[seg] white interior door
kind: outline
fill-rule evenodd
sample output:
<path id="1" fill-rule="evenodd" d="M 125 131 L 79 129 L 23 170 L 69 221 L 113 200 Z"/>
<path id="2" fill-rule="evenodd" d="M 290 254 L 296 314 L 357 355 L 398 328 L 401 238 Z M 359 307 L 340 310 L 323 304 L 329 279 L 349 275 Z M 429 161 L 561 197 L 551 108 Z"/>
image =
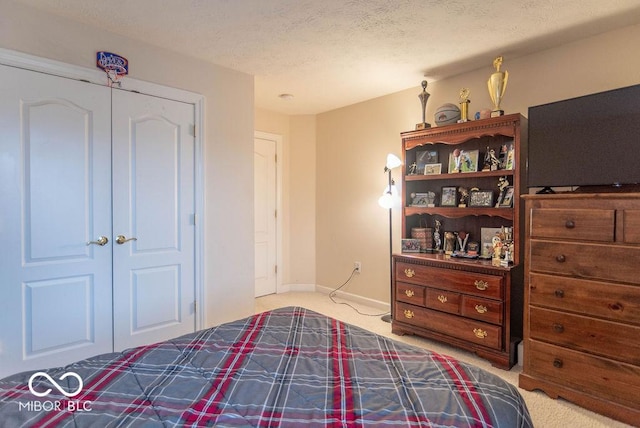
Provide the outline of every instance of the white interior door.
<path id="1" fill-rule="evenodd" d="M 255 297 L 276 293 L 277 289 L 277 211 L 276 154 L 276 142 L 268 139 L 255 138 L 254 143 L 254 194 L 255 272 Z"/>
<path id="2" fill-rule="evenodd" d="M 112 350 L 111 200 L 111 152 L 110 89 L 100 86 L 0 65 L 0 193 L 0 368 L 0 377 L 18 371 L 54 366 Z M 110 240 L 106 245 L 87 244 L 101 236 Z"/>
<path id="3" fill-rule="evenodd" d="M 116 351 L 181 335 L 195 330 L 195 282 L 194 275 L 195 201 L 194 134 L 194 105 L 118 90 L 113 90 L 113 163 L 114 347 Z M 126 242 L 118 243 L 119 234 Z"/>

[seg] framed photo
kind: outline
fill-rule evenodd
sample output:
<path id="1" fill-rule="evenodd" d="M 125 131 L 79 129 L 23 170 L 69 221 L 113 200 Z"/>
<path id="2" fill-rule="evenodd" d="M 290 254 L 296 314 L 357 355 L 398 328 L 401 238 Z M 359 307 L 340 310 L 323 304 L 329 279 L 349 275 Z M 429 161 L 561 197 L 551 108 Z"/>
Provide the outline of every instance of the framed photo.
<path id="1" fill-rule="evenodd" d="M 427 192 L 425 193 L 412 193 L 411 195 L 412 199 L 411 206 L 420 207 L 433 207 L 435 199 L 435 192 Z"/>
<path id="2" fill-rule="evenodd" d="M 425 171 L 426 164 L 436 164 L 439 162 L 438 155 L 438 150 L 420 150 L 416 152 L 416 159 L 417 169 L 418 173 Z M 426 172 L 423 174 L 427 174 Z"/>
<path id="3" fill-rule="evenodd" d="M 441 207 L 457 207 L 457 188 L 454 186 L 446 186 L 442 188 L 441 203 Z"/>
<path id="4" fill-rule="evenodd" d="M 479 150 L 463 150 L 456 148 L 450 153 L 449 157 L 448 172 L 452 173 L 463 172 L 461 173 L 477 172 L 478 166 Z"/>
<path id="5" fill-rule="evenodd" d="M 501 194 L 497 206 L 499 207 L 503 207 L 507 208 L 512 207 L 513 204 L 514 190 L 513 186 L 507 186 Z"/>
<path id="6" fill-rule="evenodd" d="M 500 149 L 499 159 L 500 165 L 500 169 L 511 170 L 515 169 L 515 154 L 513 144 L 507 145 L 503 144 Z"/>
<path id="7" fill-rule="evenodd" d="M 487 191 L 479 190 L 473 190 L 470 192 L 469 205 L 471 207 L 493 207 L 494 202 L 493 200 L 494 194 L 492 190 Z"/>
<path id="8" fill-rule="evenodd" d="M 424 167 L 424 174 L 427 175 L 431 175 L 440 174 L 441 172 L 442 165 L 441 163 L 438 163 L 434 164 L 425 164 Z"/>
<path id="9" fill-rule="evenodd" d="M 492 239 L 496 234 L 500 233 L 502 229 L 500 227 L 496 228 L 490 228 L 483 227 L 481 230 L 481 241 L 480 256 L 483 258 L 491 258 L 493 253 L 493 246 Z"/>
<path id="10" fill-rule="evenodd" d="M 419 253 L 420 251 L 420 243 L 418 239 L 402 239 L 401 244 L 401 251 L 404 253 Z"/>
<path id="11" fill-rule="evenodd" d="M 513 145 L 510 145 L 507 150 L 507 153 L 504 168 L 506 170 L 513 170 L 514 168 L 514 150 Z"/>

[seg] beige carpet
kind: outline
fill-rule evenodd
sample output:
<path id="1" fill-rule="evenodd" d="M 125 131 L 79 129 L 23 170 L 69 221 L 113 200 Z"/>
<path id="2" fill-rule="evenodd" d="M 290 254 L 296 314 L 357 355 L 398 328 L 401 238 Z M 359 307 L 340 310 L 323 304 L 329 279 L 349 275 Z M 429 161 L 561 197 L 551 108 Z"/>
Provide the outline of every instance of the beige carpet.
<path id="1" fill-rule="evenodd" d="M 399 336 L 392 334 L 390 324 L 386 323 L 380 319 L 379 310 L 336 297 L 336 302 L 351 304 L 361 312 L 367 314 L 375 314 L 375 316 L 361 315 L 352 308 L 343 304 L 337 304 L 332 301 L 327 294 L 308 292 L 292 292 L 261 297 L 255 300 L 255 313 L 286 306 L 300 306 L 332 317 L 348 323 L 362 327 L 379 334 L 454 357 L 481 367 L 501 377 L 514 385 L 518 386 L 518 378 L 521 368 L 516 365 L 509 371 L 494 368 L 486 361 L 470 353 L 453 348 L 443 344 L 412 336 Z M 561 399 L 555 400 L 538 391 L 532 392 L 519 389 L 525 399 L 535 426 L 543 428 L 571 428 L 575 427 L 586 428 L 618 428 L 629 426 L 586 410 Z"/>

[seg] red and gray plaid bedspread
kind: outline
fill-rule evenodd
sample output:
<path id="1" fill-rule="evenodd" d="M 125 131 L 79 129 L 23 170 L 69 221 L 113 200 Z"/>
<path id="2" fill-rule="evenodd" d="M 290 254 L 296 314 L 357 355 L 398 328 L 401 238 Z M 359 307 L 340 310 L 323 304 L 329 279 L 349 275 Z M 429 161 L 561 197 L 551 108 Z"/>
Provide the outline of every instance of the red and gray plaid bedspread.
<path id="1" fill-rule="evenodd" d="M 261 427 L 310 425 L 314 426 L 373 427 L 409 426 L 440 427 L 532 427 L 525 403 L 514 386 L 481 369 L 442 355 L 404 344 L 302 308 L 288 307 L 267 312 L 160 343 L 94 357 L 60 368 L 17 374 L 0 381 L 0 426 L 13 427 L 49 426 L 82 427 L 228 426 Z"/>

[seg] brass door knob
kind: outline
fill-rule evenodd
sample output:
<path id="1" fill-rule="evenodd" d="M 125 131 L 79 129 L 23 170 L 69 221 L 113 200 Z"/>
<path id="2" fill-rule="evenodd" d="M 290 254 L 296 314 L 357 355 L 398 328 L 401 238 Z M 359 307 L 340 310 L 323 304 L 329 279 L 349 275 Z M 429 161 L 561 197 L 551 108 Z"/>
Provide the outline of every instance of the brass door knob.
<path id="1" fill-rule="evenodd" d="M 97 245 L 102 246 L 106 245 L 109 241 L 107 237 L 105 236 L 100 236 L 97 240 L 93 241 L 89 241 L 86 245 Z"/>
<path id="2" fill-rule="evenodd" d="M 138 239 L 134 237 L 129 238 L 125 238 L 127 237 L 123 235 L 118 235 L 116 238 L 116 243 L 120 245 L 121 245 L 129 241 L 135 241 Z"/>

